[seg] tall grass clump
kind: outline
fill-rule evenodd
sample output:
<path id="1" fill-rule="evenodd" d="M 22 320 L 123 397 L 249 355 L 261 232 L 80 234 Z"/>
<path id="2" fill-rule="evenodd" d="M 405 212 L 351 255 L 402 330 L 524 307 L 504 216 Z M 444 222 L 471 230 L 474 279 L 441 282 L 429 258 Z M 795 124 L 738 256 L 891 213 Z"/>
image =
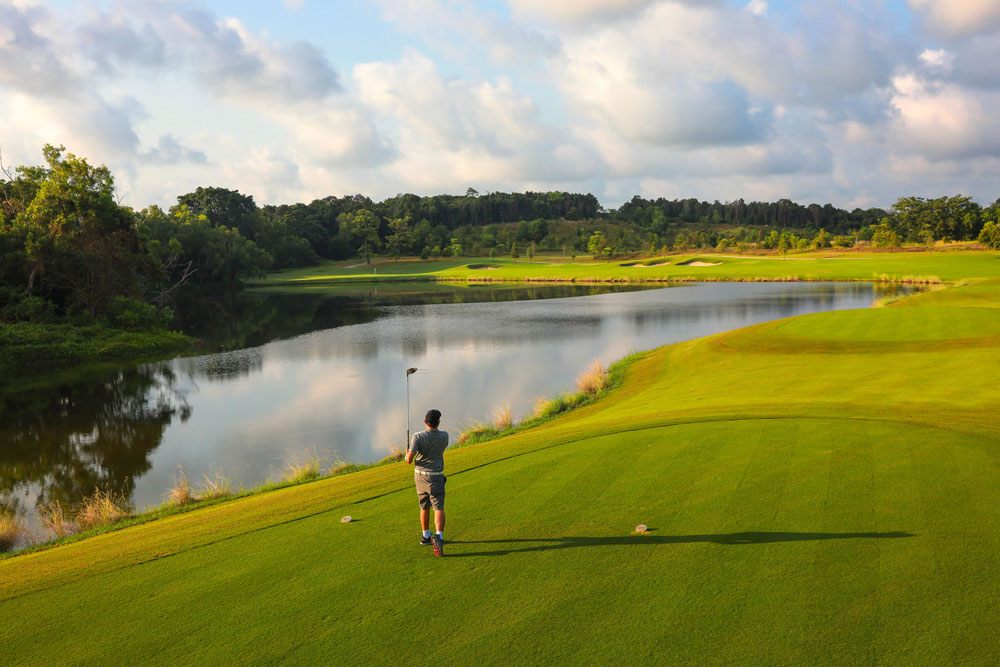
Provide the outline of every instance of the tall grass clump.
<path id="1" fill-rule="evenodd" d="M 472 444 L 490 438 L 496 435 L 501 430 L 492 425 L 478 423 L 460 431 L 456 439 L 455 445 Z"/>
<path id="2" fill-rule="evenodd" d="M 232 480 L 224 475 L 221 469 L 212 471 L 212 477 L 205 473 L 203 483 L 197 494 L 200 500 L 211 499 L 218 499 L 227 497 L 233 494 L 233 487 Z"/>
<path id="3" fill-rule="evenodd" d="M 389 450 L 386 456 L 381 459 L 378 463 L 388 463 L 400 461 L 404 460 L 405 454 L 404 449 L 397 445 L 389 445 Z"/>
<path id="4" fill-rule="evenodd" d="M 609 374 L 600 360 L 596 359 L 592 364 L 576 381 L 576 387 L 579 392 L 591 395 L 596 395 L 608 387 L 609 381 Z"/>
<path id="5" fill-rule="evenodd" d="M 132 515 L 132 508 L 123 494 L 117 494 L 109 490 L 95 489 L 94 494 L 82 501 L 76 520 L 81 529 L 85 530 L 95 527 L 113 524 Z"/>
<path id="6" fill-rule="evenodd" d="M 286 469 L 285 480 L 295 484 L 311 481 L 320 477 L 323 462 L 314 448 L 311 452 L 307 451 L 301 454 L 292 457 L 286 464 Z"/>
<path id="7" fill-rule="evenodd" d="M 171 486 L 167 491 L 167 500 L 169 505 L 178 507 L 190 504 L 196 501 L 197 498 L 189 481 L 182 468 L 179 465 L 178 472 L 171 476 Z"/>
<path id="8" fill-rule="evenodd" d="M 57 538 L 65 537 L 76 532 L 77 528 L 76 523 L 71 520 L 62 504 L 58 500 L 53 502 L 41 505 L 38 509 L 39 515 L 43 523 L 50 533 Z"/>
<path id="9" fill-rule="evenodd" d="M 573 397 L 568 395 L 563 394 L 552 397 L 540 397 L 535 400 L 532 417 L 535 419 L 546 419 L 571 409 L 575 404 Z"/>
<path id="10" fill-rule="evenodd" d="M 6 510 L 0 510 L 0 552 L 8 552 L 13 550 L 20 540 L 25 530 L 24 523 L 16 516 L 12 513 Z"/>
<path id="11" fill-rule="evenodd" d="M 502 431 L 510 429 L 513 424 L 513 422 L 510 405 L 506 404 L 497 408 L 494 414 L 493 427 L 498 431 Z"/>

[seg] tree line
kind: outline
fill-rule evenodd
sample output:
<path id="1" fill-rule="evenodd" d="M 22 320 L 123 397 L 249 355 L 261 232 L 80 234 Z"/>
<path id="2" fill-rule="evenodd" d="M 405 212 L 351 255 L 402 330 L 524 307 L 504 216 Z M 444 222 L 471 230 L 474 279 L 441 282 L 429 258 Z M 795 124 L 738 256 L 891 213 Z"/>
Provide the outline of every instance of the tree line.
<path id="1" fill-rule="evenodd" d="M 363 195 L 331 196 L 305 203 L 258 206 L 252 196 L 221 187 L 202 187 L 182 195 L 167 211 L 153 205 L 137 211 L 116 201 L 113 176 L 105 166 L 93 166 L 61 147 L 44 147 L 45 165 L 4 169 L 0 184 L 0 321 L 38 321 L 66 317 L 98 319 L 122 327 L 158 326 L 169 320 L 171 295 L 184 282 L 232 282 L 273 270 L 357 257 L 369 262 L 373 256 L 532 256 L 536 250 L 600 256 L 690 248 L 768 248 L 782 250 L 809 247 L 849 246 L 862 239 L 884 247 L 944 240 L 977 240 L 1000 249 L 1000 200 L 986 208 L 961 195 L 931 199 L 904 196 L 889 210 L 876 208 L 845 210 L 830 205 L 803 205 L 784 199 L 774 202 L 708 202 L 695 199 L 646 199 L 636 196 L 616 209 L 604 209 L 594 195 L 562 192 L 480 193 L 470 188 L 464 195 L 399 195 L 377 202 Z"/>

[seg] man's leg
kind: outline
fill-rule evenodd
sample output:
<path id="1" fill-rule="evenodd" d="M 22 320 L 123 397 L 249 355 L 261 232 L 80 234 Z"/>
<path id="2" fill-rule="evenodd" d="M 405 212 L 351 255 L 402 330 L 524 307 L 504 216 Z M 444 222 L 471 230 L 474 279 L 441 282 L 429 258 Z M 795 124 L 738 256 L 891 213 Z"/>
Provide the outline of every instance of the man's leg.
<path id="1" fill-rule="evenodd" d="M 429 531 L 430 509 L 420 509 L 420 519 L 421 527 L 423 531 Z"/>
<path id="2" fill-rule="evenodd" d="M 435 510 L 435 522 L 436 532 L 442 535 L 445 527 L 445 514 L 444 510 Z"/>

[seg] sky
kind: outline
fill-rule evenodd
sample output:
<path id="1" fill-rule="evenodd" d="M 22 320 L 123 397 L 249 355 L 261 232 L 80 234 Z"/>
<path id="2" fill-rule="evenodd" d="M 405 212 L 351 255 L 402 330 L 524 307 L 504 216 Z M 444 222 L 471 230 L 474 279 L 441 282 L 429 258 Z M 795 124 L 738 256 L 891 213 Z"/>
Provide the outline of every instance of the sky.
<path id="1" fill-rule="evenodd" d="M 198 186 L 222 186 L 253 195 L 258 204 L 279 204 L 361 193 L 378 200 L 404 192 L 422 194 L 540 190 L 591 192 L 610 208 L 637 196 L 727 201 L 788 199 L 850 207 L 889 206 L 900 196 L 970 195 L 985 205 L 1000 197 L 1000 7 L 996 0 L 279 0 L 0 0 L 0 150 L 5 165 L 38 164 L 46 142 L 113 169 L 121 201 L 138 209 L 151 204 L 168 206 Z"/>

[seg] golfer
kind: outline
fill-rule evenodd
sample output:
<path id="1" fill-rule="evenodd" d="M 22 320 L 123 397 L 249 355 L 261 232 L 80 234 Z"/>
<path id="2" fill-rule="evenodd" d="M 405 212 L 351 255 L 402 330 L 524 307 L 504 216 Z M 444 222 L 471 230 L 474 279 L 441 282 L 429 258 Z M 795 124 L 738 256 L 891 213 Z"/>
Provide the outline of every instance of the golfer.
<path id="1" fill-rule="evenodd" d="M 443 556 L 443 532 L 445 525 L 445 516 L 444 507 L 446 478 L 443 473 L 444 462 L 443 453 L 449 443 L 448 432 L 439 430 L 441 412 L 432 408 L 426 413 L 424 422 L 427 427 L 425 431 L 414 434 L 406 452 L 406 462 L 415 464 L 415 483 L 420 509 L 420 520 L 422 531 L 421 545 L 433 545 L 435 556 Z M 429 529 L 430 511 L 432 505 L 435 511 L 435 522 L 436 534 L 432 535 Z"/>

